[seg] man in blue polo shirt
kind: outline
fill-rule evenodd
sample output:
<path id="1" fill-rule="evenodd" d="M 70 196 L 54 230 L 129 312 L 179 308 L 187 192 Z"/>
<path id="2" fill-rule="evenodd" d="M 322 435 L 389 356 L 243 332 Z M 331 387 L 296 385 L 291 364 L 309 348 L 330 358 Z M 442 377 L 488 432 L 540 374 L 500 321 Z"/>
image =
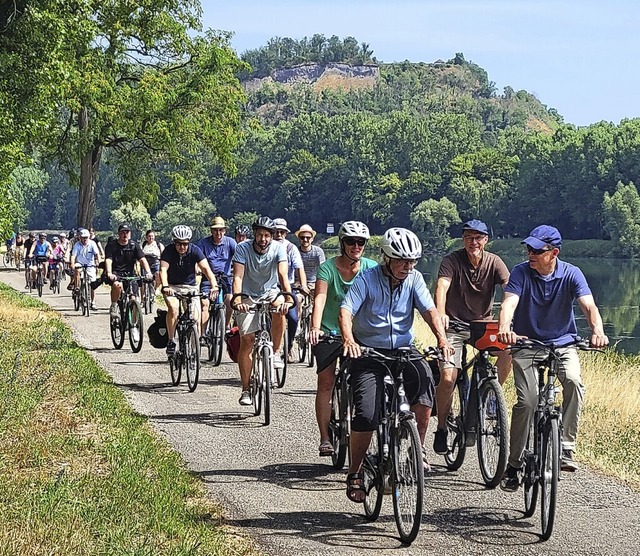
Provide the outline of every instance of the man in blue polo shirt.
<path id="1" fill-rule="evenodd" d="M 232 313 L 230 305 L 231 293 L 231 280 L 232 262 L 236 247 L 235 240 L 226 235 L 226 224 L 223 218 L 218 216 L 213 219 L 210 227 L 211 235 L 199 240 L 196 244 L 203 252 L 213 273 L 217 276 L 218 287 L 222 289 L 226 306 L 226 325 L 229 329 Z M 209 315 L 209 299 L 202 298 L 202 330 L 204 331 Z M 209 280 L 203 279 L 200 284 L 201 293 L 209 293 L 211 288 Z"/>
<path id="2" fill-rule="evenodd" d="M 556 228 L 548 225 L 542 225 L 535 228 L 522 243 L 527 247 L 528 261 L 516 265 L 511 272 L 502 304 L 499 320 L 499 342 L 514 345 L 519 337 L 535 339 L 550 345 L 562 346 L 571 343 L 577 334 L 573 303 L 577 301 L 592 332 L 590 342 L 593 347 L 605 347 L 608 343 L 601 317 L 583 273 L 578 267 L 562 261 L 558 257 L 562 244 L 561 234 Z M 509 462 L 501 484 L 502 490 L 513 491 L 518 489 L 520 481 L 521 460 L 538 396 L 536 366 L 547 354 L 535 349 L 521 349 L 513 355 L 514 379 L 518 398 L 512 412 Z M 574 472 L 578 467 L 574 459 L 578 424 L 585 389 L 582 383 L 580 365 L 576 348 L 569 346 L 560 351 L 561 355 L 559 375 L 563 389 L 563 444 L 561 470 Z"/>
<path id="3" fill-rule="evenodd" d="M 373 432 L 378 428 L 380 392 L 384 386 L 385 367 L 370 359 L 357 360 L 361 355 L 361 345 L 383 352 L 413 345 L 412 326 L 416 309 L 435 334 L 439 345 L 448 357 L 453 355 L 453 350 L 447 339 L 443 325 L 422 274 L 413 269 L 422 255 L 422 245 L 414 233 L 403 228 L 392 228 L 386 231 L 380 244 L 384 259 L 381 264 L 360 273 L 349 289 L 340 307 L 339 321 L 344 353 L 354 359 L 351 365 L 351 380 L 354 407 L 350 443 L 350 465 L 347 480 L 347 496 L 352 502 L 360 503 L 365 499 L 364 482 L 361 466 Z M 434 388 L 431 370 L 425 360 L 417 360 L 405 374 L 406 396 L 415 415 L 421 443 L 423 445 L 434 400 Z M 428 469 L 426 459 L 423 466 Z"/>

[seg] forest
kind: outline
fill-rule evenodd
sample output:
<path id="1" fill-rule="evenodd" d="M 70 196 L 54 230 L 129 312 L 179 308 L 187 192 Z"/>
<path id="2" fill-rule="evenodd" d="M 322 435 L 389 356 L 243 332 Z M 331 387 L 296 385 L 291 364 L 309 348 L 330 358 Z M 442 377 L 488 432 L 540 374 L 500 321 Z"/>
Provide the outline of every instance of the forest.
<path id="1" fill-rule="evenodd" d="M 273 38 L 263 47 L 237 55 L 229 45 L 229 33 L 200 29 L 197 2 L 151 1 L 147 9 L 133 10 L 128 2 L 90 5 L 77 13 L 75 27 L 59 14 L 58 1 L 17 2 L 15 11 L 0 11 L 0 107 L 11 116 L 0 122 L 0 226 L 4 235 L 12 229 L 66 229 L 82 224 L 109 231 L 124 219 L 140 230 L 155 226 L 165 238 L 174 223 L 187 223 L 203 234 L 212 215 L 220 214 L 231 222 L 248 222 L 258 213 L 287 218 L 292 228 L 307 222 L 317 229 L 349 219 L 363 219 L 376 234 L 395 224 L 413 228 L 431 252 L 442 250 L 461 222 L 474 217 L 488 222 L 495 237 L 518 237 L 542 222 L 557 226 L 566 239 L 610 239 L 616 256 L 634 257 L 640 254 L 640 197 L 635 185 L 640 179 L 640 118 L 578 127 L 564 122 L 560 114 L 526 91 L 497 90 L 486 71 L 459 53 L 432 63 L 385 63 L 375 58 L 372 46 L 350 37 Z M 299 78 L 279 83 L 276 75 L 288 67 Z M 50 39 L 63 34 L 68 42 Z M 355 70 L 366 67 L 366 78 Z"/>

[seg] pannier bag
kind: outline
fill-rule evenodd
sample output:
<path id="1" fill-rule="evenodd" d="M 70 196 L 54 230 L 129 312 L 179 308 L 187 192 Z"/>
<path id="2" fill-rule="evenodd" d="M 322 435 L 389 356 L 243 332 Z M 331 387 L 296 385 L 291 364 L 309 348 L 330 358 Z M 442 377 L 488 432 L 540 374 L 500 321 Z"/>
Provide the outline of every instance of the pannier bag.
<path id="1" fill-rule="evenodd" d="M 167 311 L 162 309 L 157 309 L 157 315 L 147 332 L 150 344 L 155 348 L 166 348 L 168 341 L 168 337 L 166 321 Z"/>
<path id="2" fill-rule="evenodd" d="M 232 361 L 237 363 L 238 359 L 238 355 L 240 346 L 240 339 L 239 328 L 235 325 L 230 331 L 226 332 L 225 336 L 225 340 L 228 354 Z"/>

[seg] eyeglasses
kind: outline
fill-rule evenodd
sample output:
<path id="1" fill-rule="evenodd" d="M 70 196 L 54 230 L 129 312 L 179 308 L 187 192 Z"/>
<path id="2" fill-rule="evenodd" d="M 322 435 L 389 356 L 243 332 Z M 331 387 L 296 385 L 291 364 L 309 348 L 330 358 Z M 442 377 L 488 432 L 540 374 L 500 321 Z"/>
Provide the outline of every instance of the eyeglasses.
<path id="1" fill-rule="evenodd" d="M 399 259 L 392 259 L 394 262 L 400 266 L 412 268 L 416 266 L 418 261 L 417 260 Z"/>
<path id="2" fill-rule="evenodd" d="M 483 241 L 484 239 L 488 237 L 489 236 L 483 235 L 463 235 L 463 240 L 469 242 L 475 242 L 479 243 Z"/>
<path id="3" fill-rule="evenodd" d="M 274 235 L 286 235 L 286 230 L 281 230 L 277 229 L 274 231 Z"/>
<path id="4" fill-rule="evenodd" d="M 365 246 L 367 241 L 366 239 L 358 238 L 347 237 L 343 239 L 344 243 L 349 246 L 353 246 L 357 244 L 359 246 Z"/>
<path id="5" fill-rule="evenodd" d="M 175 247 L 187 247 L 189 244 L 188 240 L 187 242 L 176 241 L 173 243 L 177 246 Z"/>
<path id="6" fill-rule="evenodd" d="M 527 251 L 536 255 L 541 255 L 545 253 L 554 249 L 555 248 L 551 246 L 541 249 L 535 249 L 528 245 L 527 246 Z"/>
<path id="7" fill-rule="evenodd" d="M 313 238 L 310 236 L 301 236 L 299 237 L 300 241 L 309 241 Z"/>

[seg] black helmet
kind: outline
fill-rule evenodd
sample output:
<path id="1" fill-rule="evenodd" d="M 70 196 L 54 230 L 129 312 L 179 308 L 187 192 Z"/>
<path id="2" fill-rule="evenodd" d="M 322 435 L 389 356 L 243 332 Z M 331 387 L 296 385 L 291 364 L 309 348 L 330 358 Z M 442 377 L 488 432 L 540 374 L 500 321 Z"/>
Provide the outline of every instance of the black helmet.
<path id="1" fill-rule="evenodd" d="M 261 228 L 265 229 L 273 233 L 275 229 L 275 225 L 272 219 L 266 216 L 262 216 L 256 221 L 252 224 L 252 228 L 255 232 L 256 229 Z"/>
<path id="2" fill-rule="evenodd" d="M 235 232 L 236 235 L 242 235 L 247 236 L 247 237 L 251 235 L 251 230 L 249 226 L 245 224 L 241 224 L 236 227 Z"/>

